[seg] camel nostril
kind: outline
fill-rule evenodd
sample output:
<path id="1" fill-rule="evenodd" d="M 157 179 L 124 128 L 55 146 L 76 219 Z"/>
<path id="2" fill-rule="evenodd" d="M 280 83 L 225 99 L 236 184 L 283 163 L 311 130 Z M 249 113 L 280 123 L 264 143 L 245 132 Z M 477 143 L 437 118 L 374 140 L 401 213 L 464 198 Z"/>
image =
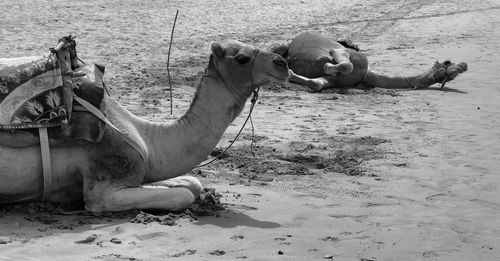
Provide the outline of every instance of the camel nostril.
<path id="1" fill-rule="evenodd" d="M 280 57 L 277 57 L 273 59 L 273 63 L 279 66 L 287 66 L 287 62 L 284 59 Z"/>

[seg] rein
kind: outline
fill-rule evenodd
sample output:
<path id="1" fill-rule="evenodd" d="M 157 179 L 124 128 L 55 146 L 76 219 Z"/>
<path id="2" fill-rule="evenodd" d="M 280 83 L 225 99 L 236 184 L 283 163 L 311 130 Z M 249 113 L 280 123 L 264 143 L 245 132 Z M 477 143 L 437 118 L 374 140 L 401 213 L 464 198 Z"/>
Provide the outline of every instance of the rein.
<path id="1" fill-rule="evenodd" d="M 252 125 L 252 138 L 254 136 L 253 129 L 253 123 L 251 119 L 252 112 L 259 97 L 260 86 L 255 87 L 257 88 L 253 88 L 253 92 L 251 100 L 251 105 L 250 110 L 247 116 L 245 121 L 235 137 L 227 147 L 221 152 L 211 160 L 207 160 L 199 164 L 197 167 L 201 167 L 206 166 L 221 158 L 220 157 L 229 150 L 236 141 L 242 132 L 246 125 L 249 119 L 250 119 Z M 252 61 L 250 74 L 251 78 L 251 86 L 253 87 L 255 86 L 253 76 L 253 70 L 255 59 L 259 51 L 257 49 L 252 56 Z M 215 70 L 224 83 L 227 88 L 227 83 L 217 69 Z M 254 140 L 252 139 L 252 149 Z M 253 149 L 252 150 L 252 154 L 254 154 Z"/>

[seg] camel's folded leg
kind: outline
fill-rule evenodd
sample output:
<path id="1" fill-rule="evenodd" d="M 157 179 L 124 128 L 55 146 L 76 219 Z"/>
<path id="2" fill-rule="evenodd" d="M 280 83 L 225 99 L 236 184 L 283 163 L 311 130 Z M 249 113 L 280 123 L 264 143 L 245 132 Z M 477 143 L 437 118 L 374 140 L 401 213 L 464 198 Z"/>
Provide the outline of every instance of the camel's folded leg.
<path id="1" fill-rule="evenodd" d="M 197 178 L 190 176 L 180 176 L 178 177 L 169 179 L 144 185 L 147 186 L 160 186 L 172 188 L 177 187 L 189 187 L 194 191 L 192 192 L 198 191 L 198 195 L 201 190 L 202 190 L 202 186 L 200 182 L 199 182 Z"/>
<path id="2" fill-rule="evenodd" d="M 332 49 L 329 53 L 337 63 L 338 64 L 326 63 L 324 66 L 325 73 L 334 76 L 338 73 L 345 74 L 349 74 L 353 71 L 354 67 L 350 60 L 350 54 L 344 49 Z"/>
<path id="3" fill-rule="evenodd" d="M 333 86 L 331 79 L 334 76 L 329 76 L 314 78 L 313 79 L 309 78 L 299 75 L 295 74 L 291 69 L 290 72 L 290 76 L 289 81 L 293 82 L 310 87 L 313 91 L 320 91 L 324 88 L 328 88 Z"/>
<path id="4" fill-rule="evenodd" d="M 101 182 L 93 184 L 92 188 L 85 191 L 84 197 L 86 210 L 93 212 L 124 211 L 134 209 L 144 209 L 181 210 L 186 208 L 195 201 L 201 191 L 201 184 L 195 177 L 179 177 L 166 181 L 149 185 L 134 187 L 118 187 L 107 182 Z"/>

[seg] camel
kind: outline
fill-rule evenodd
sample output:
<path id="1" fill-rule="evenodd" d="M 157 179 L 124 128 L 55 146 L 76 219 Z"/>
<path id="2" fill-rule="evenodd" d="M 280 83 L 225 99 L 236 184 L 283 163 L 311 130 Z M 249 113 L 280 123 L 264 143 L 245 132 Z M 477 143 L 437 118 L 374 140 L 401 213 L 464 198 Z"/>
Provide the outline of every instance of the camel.
<path id="1" fill-rule="evenodd" d="M 442 83 L 441 88 L 443 88 L 445 83 L 452 80 L 460 74 L 467 71 L 467 64 L 462 62 L 458 64 L 447 61 L 440 63 L 436 61 L 430 69 L 420 74 L 411 76 L 395 76 L 379 73 L 369 67 L 367 57 L 358 51 L 360 49 L 349 41 L 343 40 L 337 42 L 329 39 L 315 32 L 304 32 L 295 37 L 291 42 L 272 47 L 271 51 L 278 54 L 287 59 L 291 72 L 290 81 L 310 87 L 313 91 L 318 92 L 326 88 L 359 87 L 376 87 L 392 89 L 398 89 L 411 88 L 415 89 L 426 88 L 436 83 Z"/>
<path id="2" fill-rule="evenodd" d="M 288 79 L 289 71 L 286 61 L 280 56 L 271 52 L 257 49 L 249 45 L 232 40 L 211 43 L 209 63 L 196 91 L 195 96 L 187 112 L 173 123 L 161 123 L 145 120 L 135 116 L 110 96 L 105 94 L 102 102 L 108 117 L 119 119 L 122 125 L 127 125 L 130 132 L 136 133 L 142 141 L 146 153 L 142 153 L 128 143 L 108 125 L 100 143 L 95 143 L 79 140 L 59 141 L 50 139 L 52 171 L 52 187 L 45 188 L 39 144 L 30 144 L 23 146 L 14 146 L 0 145 L 0 204 L 25 202 L 42 200 L 63 203 L 83 201 L 87 212 L 110 212 L 137 209 L 182 210 L 186 208 L 195 200 L 202 190 L 202 185 L 195 177 L 184 175 L 193 169 L 211 153 L 229 125 L 242 111 L 247 100 L 258 87 L 270 81 L 281 83 Z"/>

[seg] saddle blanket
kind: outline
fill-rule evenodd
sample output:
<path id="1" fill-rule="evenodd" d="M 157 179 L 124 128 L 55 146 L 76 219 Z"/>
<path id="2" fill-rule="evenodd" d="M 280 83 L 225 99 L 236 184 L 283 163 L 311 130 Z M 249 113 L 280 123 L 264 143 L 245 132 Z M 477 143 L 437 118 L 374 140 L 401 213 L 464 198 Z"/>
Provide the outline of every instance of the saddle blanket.
<path id="1" fill-rule="evenodd" d="M 68 123 L 68 112 L 71 108 L 72 104 L 66 104 L 64 97 L 65 88 L 63 86 L 63 80 L 59 63 L 55 55 L 50 55 L 46 57 L 0 58 L 0 129 L 21 129 L 57 126 Z"/>

